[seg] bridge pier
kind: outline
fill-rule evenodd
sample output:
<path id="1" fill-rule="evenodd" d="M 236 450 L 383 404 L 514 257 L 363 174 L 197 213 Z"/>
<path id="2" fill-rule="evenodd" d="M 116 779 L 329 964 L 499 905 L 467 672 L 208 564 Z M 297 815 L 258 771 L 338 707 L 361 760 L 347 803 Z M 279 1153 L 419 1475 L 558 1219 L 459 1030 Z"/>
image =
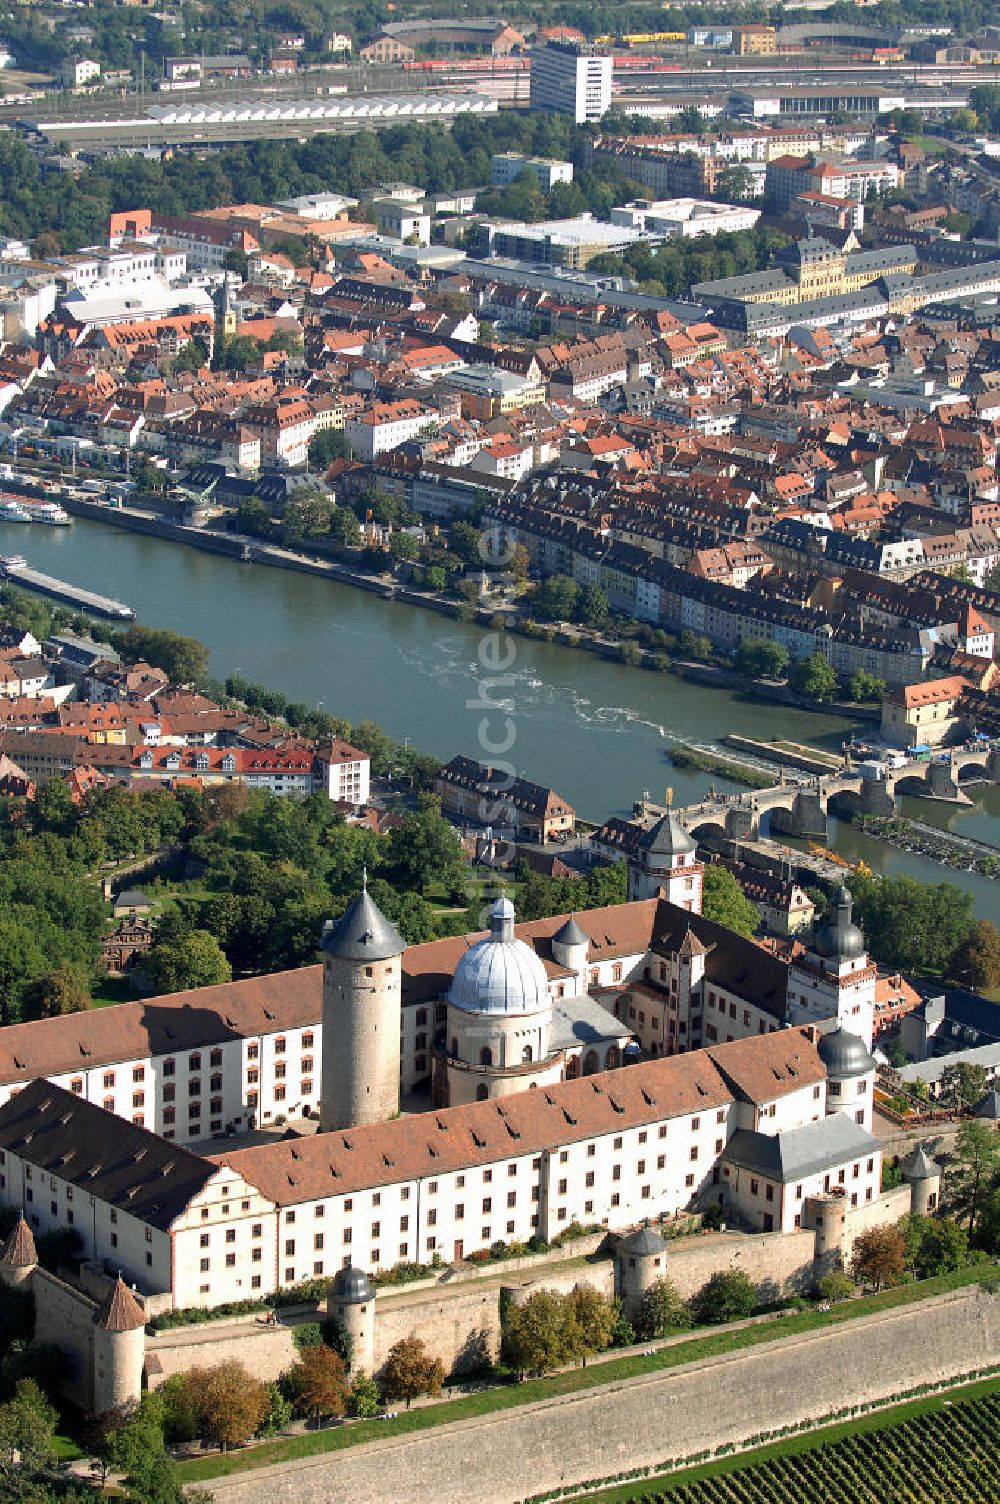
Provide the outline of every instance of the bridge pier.
<path id="1" fill-rule="evenodd" d="M 798 791 L 789 809 L 776 806 L 772 808 L 770 826 L 772 832 L 805 838 L 817 836 L 825 840 L 827 833 L 827 810 L 825 798 L 817 792 Z"/>
<path id="2" fill-rule="evenodd" d="M 932 761 L 928 767 L 927 780 L 930 794 L 936 798 L 958 801 L 962 800 L 953 761 L 944 762 Z"/>
<path id="3" fill-rule="evenodd" d="M 984 772 L 989 779 L 995 782 L 1000 782 L 1000 747 L 994 747 L 990 752 L 984 765 Z"/>
<path id="4" fill-rule="evenodd" d="M 887 781 L 879 780 L 861 779 L 859 792 L 861 813 L 886 818 L 893 818 L 896 809 L 893 785 Z"/>

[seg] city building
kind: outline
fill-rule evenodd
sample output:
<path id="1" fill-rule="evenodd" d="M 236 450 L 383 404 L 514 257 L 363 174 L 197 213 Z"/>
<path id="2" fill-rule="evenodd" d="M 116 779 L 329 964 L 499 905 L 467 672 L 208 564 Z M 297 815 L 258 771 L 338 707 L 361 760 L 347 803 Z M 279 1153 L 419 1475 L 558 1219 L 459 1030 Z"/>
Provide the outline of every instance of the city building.
<path id="1" fill-rule="evenodd" d="M 548 193 L 556 183 L 569 183 L 573 181 L 574 170 L 572 162 L 524 155 L 514 152 L 506 152 L 493 155 L 491 162 L 491 184 L 495 186 L 506 186 L 515 181 L 525 170 L 534 177 L 542 191 Z"/>
<path id="2" fill-rule="evenodd" d="M 549 42 L 544 45 L 531 47 L 531 62 L 530 106 L 532 110 L 570 115 L 577 123 L 600 120 L 611 106 L 613 58 L 588 46 L 570 42 Z"/>

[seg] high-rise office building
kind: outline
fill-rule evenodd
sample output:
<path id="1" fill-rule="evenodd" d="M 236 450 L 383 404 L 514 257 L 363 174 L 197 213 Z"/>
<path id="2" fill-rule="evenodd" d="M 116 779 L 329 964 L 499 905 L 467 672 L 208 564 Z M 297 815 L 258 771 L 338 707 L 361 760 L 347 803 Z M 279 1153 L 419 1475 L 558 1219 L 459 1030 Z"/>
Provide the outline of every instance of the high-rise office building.
<path id="1" fill-rule="evenodd" d="M 589 120 L 598 121 L 611 106 L 613 58 L 587 46 L 558 41 L 531 49 L 531 70 L 530 103 L 532 109 L 572 115 L 578 124 Z"/>

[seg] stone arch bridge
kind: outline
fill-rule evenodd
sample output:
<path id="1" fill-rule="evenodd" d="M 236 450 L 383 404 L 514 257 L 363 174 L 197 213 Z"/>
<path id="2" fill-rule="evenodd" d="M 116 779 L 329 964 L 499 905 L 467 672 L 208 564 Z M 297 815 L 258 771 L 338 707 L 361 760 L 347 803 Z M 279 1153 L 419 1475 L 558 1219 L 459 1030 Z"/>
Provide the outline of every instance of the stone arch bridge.
<path id="1" fill-rule="evenodd" d="M 858 812 L 891 818 L 899 796 L 910 794 L 958 803 L 969 802 L 962 786 L 964 782 L 988 780 L 1000 783 L 1000 747 L 975 745 L 937 750 L 928 761 L 910 760 L 896 768 L 886 768 L 884 778 L 872 779 L 851 768 L 806 780 L 782 781 L 770 788 L 731 795 L 719 795 L 676 810 L 681 822 L 693 835 L 704 838 L 756 839 L 764 822 L 770 835 L 825 838 L 828 815 L 848 817 Z"/>

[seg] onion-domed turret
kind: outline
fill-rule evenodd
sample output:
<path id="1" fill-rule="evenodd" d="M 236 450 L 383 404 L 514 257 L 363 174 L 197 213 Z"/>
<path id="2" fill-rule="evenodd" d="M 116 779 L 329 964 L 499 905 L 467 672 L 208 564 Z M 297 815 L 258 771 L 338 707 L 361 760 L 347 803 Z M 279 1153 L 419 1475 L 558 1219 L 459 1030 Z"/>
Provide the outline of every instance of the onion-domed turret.
<path id="1" fill-rule="evenodd" d="M 462 957 L 455 971 L 447 999 L 451 1005 L 465 1012 L 508 1015 L 536 1013 L 549 1005 L 547 977 L 543 963 L 533 949 L 514 935 L 515 906 L 503 896 L 492 906 L 490 935 L 474 944 Z"/>
<path id="2" fill-rule="evenodd" d="M 331 1286 L 331 1295 L 339 1305 L 359 1305 L 367 1303 L 375 1297 L 375 1289 L 367 1273 L 351 1263 L 337 1271 Z"/>
<path id="3" fill-rule="evenodd" d="M 838 963 L 858 959 L 866 953 L 866 944 L 862 932 L 852 921 L 852 897 L 847 887 L 840 887 L 835 911 L 820 928 L 815 937 L 812 948 L 817 955 Z"/>
<path id="4" fill-rule="evenodd" d="M 817 1045 L 817 1051 L 830 1080 L 843 1081 L 866 1075 L 876 1070 L 876 1063 L 861 1038 L 841 1026 L 835 1030 L 822 1034 Z"/>

